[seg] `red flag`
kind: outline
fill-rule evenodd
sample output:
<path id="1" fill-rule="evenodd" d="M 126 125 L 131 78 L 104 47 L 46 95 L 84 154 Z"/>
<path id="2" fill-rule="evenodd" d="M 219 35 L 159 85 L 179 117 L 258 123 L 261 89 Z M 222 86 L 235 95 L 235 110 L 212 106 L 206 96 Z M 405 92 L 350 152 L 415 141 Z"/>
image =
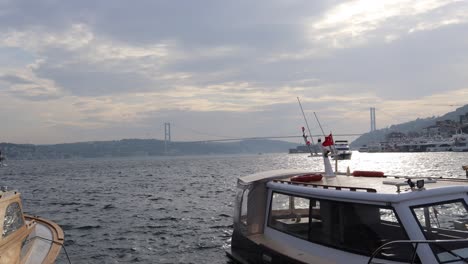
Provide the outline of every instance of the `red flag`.
<path id="1" fill-rule="evenodd" d="M 325 137 L 325 139 L 323 143 L 322 142 L 322 146 L 327 147 L 325 146 L 330 146 L 334 144 L 333 138 L 331 132 L 330 135 Z"/>

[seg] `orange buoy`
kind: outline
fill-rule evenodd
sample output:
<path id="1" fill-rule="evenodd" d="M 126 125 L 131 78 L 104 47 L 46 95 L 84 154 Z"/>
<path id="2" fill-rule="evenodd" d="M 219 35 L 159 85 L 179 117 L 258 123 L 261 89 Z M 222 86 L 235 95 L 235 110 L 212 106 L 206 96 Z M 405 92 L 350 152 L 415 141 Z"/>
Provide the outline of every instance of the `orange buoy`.
<path id="1" fill-rule="evenodd" d="M 300 175 L 292 177 L 291 177 L 290 181 L 295 182 L 310 182 L 319 181 L 321 180 L 323 176 L 320 174 L 303 174 L 305 175 Z"/>
<path id="2" fill-rule="evenodd" d="M 384 172 L 378 171 L 353 171 L 352 175 L 358 177 L 384 177 Z"/>

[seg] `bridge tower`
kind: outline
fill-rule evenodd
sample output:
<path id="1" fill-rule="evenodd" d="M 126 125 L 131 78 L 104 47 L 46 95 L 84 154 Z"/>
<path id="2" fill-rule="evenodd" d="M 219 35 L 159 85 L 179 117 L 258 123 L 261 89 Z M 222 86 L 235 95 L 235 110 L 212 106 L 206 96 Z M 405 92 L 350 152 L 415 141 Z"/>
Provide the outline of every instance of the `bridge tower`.
<path id="1" fill-rule="evenodd" d="M 370 122 L 371 126 L 370 130 L 371 132 L 376 130 L 376 122 L 375 109 L 376 108 L 372 107 L 370 109 Z"/>
<path id="2" fill-rule="evenodd" d="M 164 132 L 165 130 L 164 136 L 165 134 L 164 141 L 164 153 L 167 154 L 168 154 L 168 148 L 171 141 L 171 129 L 170 124 L 171 123 L 167 122 L 165 123 L 164 124 Z"/>

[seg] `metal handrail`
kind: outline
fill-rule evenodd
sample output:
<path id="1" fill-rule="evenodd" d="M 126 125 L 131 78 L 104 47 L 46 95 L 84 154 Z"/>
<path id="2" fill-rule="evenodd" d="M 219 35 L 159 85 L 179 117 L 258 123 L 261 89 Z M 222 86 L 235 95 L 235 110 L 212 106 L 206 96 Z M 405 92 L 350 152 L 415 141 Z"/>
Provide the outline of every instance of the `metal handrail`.
<path id="1" fill-rule="evenodd" d="M 412 253 L 411 262 L 409 263 L 415 263 L 416 256 L 416 252 L 419 245 L 420 244 L 441 244 L 459 242 L 468 242 L 468 239 L 451 239 L 449 240 L 397 240 L 388 242 L 384 244 L 375 250 L 371 256 L 368 262 L 368 264 L 376 264 L 380 262 L 372 262 L 372 261 L 382 250 L 390 245 L 395 244 L 411 244 L 415 247 Z M 464 258 L 461 256 L 454 253 L 453 252 L 442 247 L 447 252 L 458 258 L 466 263 L 468 263 L 468 258 Z"/>
<path id="2" fill-rule="evenodd" d="M 296 185 L 309 186 L 315 188 L 331 189 L 338 190 L 360 191 L 364 191 L 374 193 L 378 192 L 375 190 L 377 189 L 362 187 L 340 186 L 324 184 L 318 184 L 307 182 L 294 182 L 287 180 L 273 180 L 273 182 Z"/>

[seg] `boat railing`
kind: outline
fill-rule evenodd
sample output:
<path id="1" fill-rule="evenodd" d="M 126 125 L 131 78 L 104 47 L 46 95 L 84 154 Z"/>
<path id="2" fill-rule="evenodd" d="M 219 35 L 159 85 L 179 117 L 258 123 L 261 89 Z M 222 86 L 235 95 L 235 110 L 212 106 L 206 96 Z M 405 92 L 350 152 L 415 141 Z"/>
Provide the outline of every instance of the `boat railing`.
<path id="1" fill-rule="evenodd" d="M 377 192 L 376 189 L 363 187 L 342 186 L 328 185 L 322 184 L 318 184 L 307 182 L 294 182 L 287 180 L 273 180 L 273 182 L 281 183 L 286 184 L 298 185 L 307 186 L 315 188 L 331 189 L 338 190 L 359 191 L 371 192 L 373 193 Z"/>
<path id="2" fill-rule="evenodd" d="M 464 182 L 468 183 L 468 178 L 461 178 L 449 177 L 445 177 L 439 176 L 441 177 L 422 176 L 418 176 L 414 177 L 398 175 L 383 175 L 382 178 L 386 178 L 403 179 L 424 179 L 440 181 L 447 181 L 460 182 Z M 336 173 L 339 175 L 347 175 L 344 173 Z M 468 166 L 466 166 L 467 168 L 468 170 Z"/>
<path id="3" fill-rule="evenodd" d="M 371 256 L 367 264 L 380 264 L 385 262 L 378 262 L 378 260 L 374 260 L 382 251 L 390 247 L 395 246 L 395 244 L 401 245 L 408 244 L 412 244 L 414 248 L 411 253 L 411 264 L 416 263 L 421 263 L 416 261 L 417 251 L 419 244 L 424 244 L 433 245 L 454 257 L 454 260 L 449 262 L 461 261 L 468 264 L 468 259 L 466 256 L 462 256 L 451 250 L 444 247 L 443 244 L 454 243 L 468 243 L 468 239 L 451 239 L 449 240 L 397 240 L 388 242 L 384 244 L 375 250 Z"/>

